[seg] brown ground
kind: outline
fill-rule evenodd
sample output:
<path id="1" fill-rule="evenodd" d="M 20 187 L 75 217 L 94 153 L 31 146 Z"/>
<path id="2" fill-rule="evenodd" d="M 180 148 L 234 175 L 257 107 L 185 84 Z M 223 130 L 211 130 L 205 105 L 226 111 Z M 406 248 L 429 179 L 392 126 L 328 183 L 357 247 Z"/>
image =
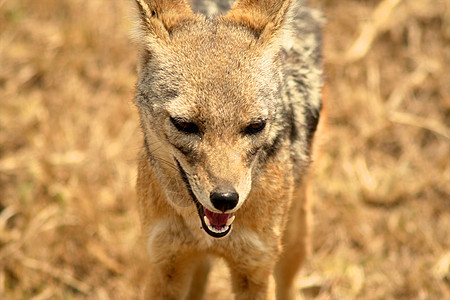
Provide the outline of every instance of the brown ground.
<path id="1" fill-rule="evenodd" d="M 144 252 L 139 241 L 139 225 L 134 192 L 136 157 L 141 138 L 137 122 L 137 114 L 132 102 L 136 60 L 136 51 L 129 39 L 128 1 L 84 0 L 0 0 L 0 299 L 136 299 L 142 289 L 146 272 Z M 328 20 L 325 29 L 325 59 L 330 92 L 328 137 L 323 139 L 323 156 L 316 162 L 314 187 L 315 201 L 314 253 L 302 271 L 298 285 L 308 299 L 450 299 L 450 4 L 448 0 L 386 0 L 382 1 L 316 0 L 315 5 L 322 8 Z M 216 269 L 210 282 L 209 299 L 231 299 L 223 266 Z"/>

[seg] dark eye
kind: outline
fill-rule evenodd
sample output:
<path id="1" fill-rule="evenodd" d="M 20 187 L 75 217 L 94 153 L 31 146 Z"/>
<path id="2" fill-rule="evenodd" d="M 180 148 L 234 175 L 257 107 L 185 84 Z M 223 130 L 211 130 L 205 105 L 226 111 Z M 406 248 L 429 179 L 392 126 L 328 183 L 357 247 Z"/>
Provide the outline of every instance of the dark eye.
<path id="1" fill-rule="evenodd" d="M 245 128 L 244 131 L 247 134 L 255 134 L 262 131 L 265 128 L 266 124 L 266 120 L 259 120 L 259 121 L 252 123 Z"/>
<path id="2" fill-rule="evenodd" d="M 189 122 L 184 121 L 179 119 L 173 118 L 171 117 L 170 119 L 172 123 L 176 128 L 178 130 L 185 133 L 197 133 L 199 132 L 199 128 L 195 123 Z"/>

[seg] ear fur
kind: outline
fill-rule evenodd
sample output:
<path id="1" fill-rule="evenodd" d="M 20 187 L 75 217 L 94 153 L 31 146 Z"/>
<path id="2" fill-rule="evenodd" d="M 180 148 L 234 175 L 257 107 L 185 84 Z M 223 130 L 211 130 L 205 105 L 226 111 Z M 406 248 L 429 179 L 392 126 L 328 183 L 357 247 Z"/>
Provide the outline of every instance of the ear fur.
<path id="1" fill-rule="evenodd" d="M 138 9 L 140 20 L 139 33 L 145 37 L 142 38 L 147 38 L 150 36 L 165 41 L 169 40 L 169 34 L 174 27 L 193 16 L 194 14 L 190 6 L 188 5 L 186 0 L 135 0 Z"/>
<path id="2" fill-rule="evenodd" d="M 285 25 L 289 20 L 289 13 L 291 10 L 293 0 L 237 0 L 231 8 L 231 10 L 225 15 L 224 19 L 247 27 L 255 33 L 260 43 L 266 43 L 271 41 L 278 36 L 282 35 L 283 29 L 287 28 Z"/>

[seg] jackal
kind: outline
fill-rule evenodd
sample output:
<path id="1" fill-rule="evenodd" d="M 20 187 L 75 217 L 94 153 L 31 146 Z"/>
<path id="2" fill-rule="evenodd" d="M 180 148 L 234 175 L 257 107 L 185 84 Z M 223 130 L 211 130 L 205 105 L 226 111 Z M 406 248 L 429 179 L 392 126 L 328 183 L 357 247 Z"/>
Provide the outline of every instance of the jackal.
<path id="1" fill-rule="evenodd" d="M 136 0 L 136 38 L 139 44 L 138 80 L 135 101 L 139 111 L 144 140 L 139 159 L 137 188 L 142 226 L 150 258 L 151 274 L 146 293 L 148 299 L 200 299 L 204 293 L 209 267 L 209 256 L 220 256 L 229 264 L 235 299 L 295 299 L 294 278 L 308 250 L 309 230 L 309 208 L 305 195 L 305 181 L 312 154 L 312 145 L 321 110 L 322 76 L 320 58 L 320 15 L 303 4 L 288 0 L 237 0 L 230 8 L 227 0 L 204 3 L 194 0 L 191 7 L 186 0 Z"/>

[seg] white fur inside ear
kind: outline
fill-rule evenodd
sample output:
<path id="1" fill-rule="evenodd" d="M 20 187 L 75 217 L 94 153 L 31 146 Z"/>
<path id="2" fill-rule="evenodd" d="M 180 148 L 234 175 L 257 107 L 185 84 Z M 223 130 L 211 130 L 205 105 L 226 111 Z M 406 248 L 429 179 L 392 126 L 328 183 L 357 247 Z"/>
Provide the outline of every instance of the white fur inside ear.
<path id="1" fill-rule="evenodd" d="M 281 38 L 282 48 L 288 50 L 292 49 L 294 46 L 294 42 L 293 35 L 290 24 L 288 24 L 285 29 L 284 28 L 281 34 Z"/>
<path id="2" fill-rule="evenodd" d="M 131 25 L 131 27 L 129 31 L 129 35 L 132 41 L 139 44 L 143 40 L 145 35 L 143 27 L 142 21 L 139 10 L 136 6 L 138 5 L 136 4 L 134 5 L 129 5 L 128 8 L 128 19 Z"/>
<path id="3" fill-rule="evenodd" d="M 128 16 L 129 22 L 130 20 L 131 27 L 129 31 L 129 35 L 132 41 L 139 45 L 144 46 L 144 47 L 155 43 L 157 39 L 151 32 L 147 26 L 143 18 L 149 18 L 143 16 L 140 9 L 135 1 L 135 4 L 129 6 Z M 146 7 L 145 10 L 150 13 L 148 6 L 143 1 L 139 1 Z"/>
<path id="4" fill-rule="evenodd" d="M 150 45 L 155 43 L 166 44 L 170 42 L 170 36 L 169 31 L 184 20 L 188 19 L 194 16 L 191 8 L 186 1 L 174 0 L 135 0 L 134 10 L 131 15 L 133 16 L 133 34 L 130 36 L 135 40 L 144 45 Z"/>

